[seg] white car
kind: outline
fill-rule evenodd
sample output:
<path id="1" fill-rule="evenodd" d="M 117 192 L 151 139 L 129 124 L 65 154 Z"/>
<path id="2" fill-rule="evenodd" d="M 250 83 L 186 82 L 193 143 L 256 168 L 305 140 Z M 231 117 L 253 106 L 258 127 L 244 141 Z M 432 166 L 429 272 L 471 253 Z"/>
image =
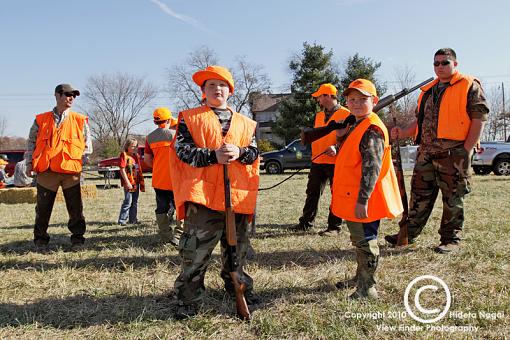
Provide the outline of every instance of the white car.
<path id="1" fill-rule="evenodd" d="M 510 175 L 510 143 L 504 142 L 481 142 L 481 148 L 473 155 L 472 166 L 475 173 L 483 175 L 488 174 L 493 171 L 497 175 Z"/>

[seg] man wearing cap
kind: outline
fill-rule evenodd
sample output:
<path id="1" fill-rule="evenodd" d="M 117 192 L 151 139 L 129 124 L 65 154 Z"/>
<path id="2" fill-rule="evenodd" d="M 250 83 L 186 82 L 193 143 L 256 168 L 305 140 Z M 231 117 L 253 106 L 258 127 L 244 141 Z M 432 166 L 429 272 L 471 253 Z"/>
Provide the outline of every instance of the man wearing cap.
<path id="1" fill-rule="evenodd" d="M 160 238 L 163 243 L 169 243 L 177 247 L 182 228 L 179 222 L 177 227 L 172 227 L 173 223 L 173 216 L 175 209 L 174 197 L 171 180 L 170 161 L 169 157 L 171 145 L 175 135 L 175 130 L 177 123 L 177 119 L 173 118 L 169 109 L 165 107 L 160 107 L 155 109 L 153 114 L 154 122 L 158 127 L 147 136 L 144 151 L 144 162 L 150 167 L 152 167 L 152 185 L 156 194 L 156 222 L 158 226 Z"/>
<path id="2" fill-rule="evenodd" d="M 231 74 L 226 68 L 219 66 L 210 66 L 195 73 L 192 78 L 205 94 L 205 105 L 181 112 L 179 116 L 179 121 L 174 151 L 171 155 L 172 180 L 178 219 L 185 218 L 184 231 L 179 244 L 179 252 L 182 260 L 181 271 L 175 282 L 175 287 L 180 306 L 176 314 L 176 318 L 184 318 L 196 314 L 205 294 L 204 277 L 213 249 L 220 240 L 223 264 L 221 273 L 227 292 L 233 296 L 234 288 L 226 259 L 225 206 L 223 166 L 227 164 L 231 188 L 232 207 L 235 214 L 237 237 L 238 274 L 240 279 L 246 286 L 245 297 L 249 305 L 258 302 L 253 293 L 253 280 L 243 269 L 249 244 L 247 228 L 250 216 L 254 213 L 259 183 L 259 153 L 255 138 L 256 122 L 232 110 L 227 104 L 227 98 L 234 93 L 234 82 Z"/>
<path id="3" fill-rule="evenodd" d="M 61 186 L 69 215 L 68 227 L 71 232 L 71 243 L 73 247 L 83 245 L 85 240 L 84 235 L 86 228 L 81 195 L 80 179 L 82 168 L 82 155 L 92 153 L 92 145 L 87 116 L 71 111 L 75 97 L 81 95 L 79 91 L 68 84 L 61 84 L 55 87 L 56 106 L 53 110 L 37 115 L 29 133 L 25 157 L 28 175 L 33 171 L 37 173 L 37 194 L 36 213 L 34 229 L 34 243 L 39 248 L 46 248 L 50 239 L 47 230 L 58 188 Z"/>
<path id="4" fill-rule="evenodd" d="M 442 194 L 443 210 L 439 231 L 441 243 L 434 250 L 439 253 L 449 253 L 458 249 L 464 222 L 464 196 L 471 191 L 470 182 L 471 154 L 481 135 L 484 124 L 488 117 L 489 108 L 479 80 L 468 75 L 462 74 L 456 69 L 458 64 L 454 50 L 450 48 L 442 48 L 435 53 L 433 65 L 437 78 L 423 87 L 418 102 L 417 117 L 404 129 L 397 127 L 391 130 L 391 138 L 405 138 L 414 137 L 419 146 L 411 184 L 411 196 L 407 222 L 409 242 L 413 243 L 423 230 L 431 213 L 440 190 Z M 385 240 L 394 245 L 397 243 L 398 234 L 385 236 Z"/>
<path id="5" fill-rule="evenodd" d="M 5 171 L 5 169 L 8 163 L 8 159 L 6 155 L 2 154 L 0 156 L 0 189 L 5 187 L 6 185 L 5 183 L 7 175 Z"/>
<path id="6" fill-rule="evenodd" d="M 293 231 L 305 231 L 311 229 L 317 213 L 319 201 L 325 187 L 327 181 L 331 187 L 333 181 L 334 167 L 337 151 L 335 146 L 336 142 L 336 134 L 334 131 L 329 134 L 317 140 L 312 143 L 312 163 L 308 178 L 306 193 L 307 197 L 303 208 L 303 212 L 298 224 L 290 228 Z M 314 128 L 326 126 L 329 122 L 343 120 L 349 115 L 349 110 L 339 104 L 336 96 L 338 91 L 335 86 L 328 83 L 321 85 L 317 91 L 311 95 L 317 99 L 323 111 L 318 112 L 315 117 Z M 339 234 L 341 226 L 342 220 L 329 211 L 327 229 L 319 232 L 319 235 L 326 236 L 335 236 Z"/>
<path id="7" fill-rule="evenodd" d="M 334 214 L 344 219 L 349 230 L 352 243 L 356 250 L 357 266 L 356 275 L 351 279 L 336 283 L 337 288 L 341 289 L 356 286 L 356 291 L 349 297 L 353 299 L 378 299 L 374 276 L 379 262 L 379 249 L 377 239 L 381 219 L 397 217 L 403 210 L 398 184 L 392 162 L 387 128 L 378 116 L 373 111 L 373 107 L 377 104 L 378 100 L 376 89 L 371 81 L 364 79 L 357 79 L 349 84 L 343 95 L 346 99 L 349 110 L 356 118 L 356 122 L 348 129 L 339 130 L 339 150 L 335 165 L 331 209 Z"/>

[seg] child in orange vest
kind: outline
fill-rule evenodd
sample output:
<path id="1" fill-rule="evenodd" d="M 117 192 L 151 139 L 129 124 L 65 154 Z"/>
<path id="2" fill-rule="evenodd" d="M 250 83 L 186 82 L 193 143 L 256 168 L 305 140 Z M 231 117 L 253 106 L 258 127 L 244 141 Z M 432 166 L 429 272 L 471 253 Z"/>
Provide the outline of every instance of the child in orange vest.
<path id="1" fill-rule="evenodd" d="M 124 146 L 124 150 L 120 155 L 120 165 L 121 184 L 124 188 L 124 199 L 121 206 L 118 222 L 120 225 L 124 226 L 128 223 L 134 224 L 138 223 L 137 216 L 137 210 L 139 193 L 140 191 L 145 192 L 144 181 L 141 166 L 141 162 L 138 153 L 138 143 L 136 139 L 129 137 Z"/>
<path id="2" fill-rule="evenodd" d="M 353 299 L 364 298 L 376 299 L 378 295 L 375 286 L 374 274 L 378 265 L 379 251 L 377 240 L 379 226 L 381 218 L 393 218 L 403 211 L 398 185 L 391 159 L 391 148 L 389 144 L 388 131 L 384 124 L 376 114 L 372 112 L 373 108 L 378 101 L 377 93 L 373 83 L 365 79 L 357 79 L 350 84 L 343 94 L 347 101 L 347 105 L 350 111 L 356 118 L 356 123 L 348 129 L 343 129 L 337 133 L 338 139 L 341 144 L 335 166 L 332 197 L 332 212 L 337 216 L 346 220 L 352 243 L 356 248 L 358 269 L 354 278 L 336 283 L 338 289 L 356 286 L 356 291 L 349 297 Z"/>

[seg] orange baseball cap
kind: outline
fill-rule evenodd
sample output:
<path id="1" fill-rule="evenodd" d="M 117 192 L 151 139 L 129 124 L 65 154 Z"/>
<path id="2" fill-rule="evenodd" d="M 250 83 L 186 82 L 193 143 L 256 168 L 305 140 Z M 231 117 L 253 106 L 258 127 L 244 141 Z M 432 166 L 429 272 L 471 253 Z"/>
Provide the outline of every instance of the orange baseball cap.
<path id="1" fill-rule="evenodd" d="M 342 93 L 344 97 L 354 90 L 358 91 L 364 95 L 369 96 L 373 96 L 377 99 L 378 99 L 377 92 L 374 84 L 370 81 L 366 79 L 360 79 L 357 79 L 350 83 L 348 88 Z"/>
<path id="2" fill-rule="evenodd" d="M 155 109 L 154 114 L 153 112 L 154 121 L 164 121 L 168 120 L 172 118 L 171 112 L 168 108 L 164 107 L 159 107 Z"/>
<path id="3" fill-rule="evenodd" d="M 221 66 L 212 65 L 214 66 L 209 66 L 205 69 L 197 72 L 193 74 L 192 79 L 198 86 L 202 87 L 206 80 L 213 79 L 218 79 L 223 80 L 227 82 L 232 93 L 234 92 L 234 81 L 232 75 L 228 69 Z"/>
<path id="4" fill-rule="evenodd" d="M 313 98 L 314 97 L 318 97 L 324 94 L 333 95 L 331 96 L 336 96 L 337 92 L 337 88 L 333 85 L 329 83 L 325 83 L 325 84 L 320 85 L 319 89 L 316 92 L 312 93 Z"/>

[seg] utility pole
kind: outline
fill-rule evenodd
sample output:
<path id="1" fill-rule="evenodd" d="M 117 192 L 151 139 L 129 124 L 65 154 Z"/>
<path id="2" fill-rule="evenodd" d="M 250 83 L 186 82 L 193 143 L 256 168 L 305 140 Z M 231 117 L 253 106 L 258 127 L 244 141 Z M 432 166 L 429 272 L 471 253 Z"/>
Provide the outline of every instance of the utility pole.
<path id="1" fill-rule="evenodd" d="M 504 136 L 504 141 L 507 141 L 507 127 L 506 120 L 505 101 L 504 84 L 502 81 L 502 110 L 503 118 Z"/>

